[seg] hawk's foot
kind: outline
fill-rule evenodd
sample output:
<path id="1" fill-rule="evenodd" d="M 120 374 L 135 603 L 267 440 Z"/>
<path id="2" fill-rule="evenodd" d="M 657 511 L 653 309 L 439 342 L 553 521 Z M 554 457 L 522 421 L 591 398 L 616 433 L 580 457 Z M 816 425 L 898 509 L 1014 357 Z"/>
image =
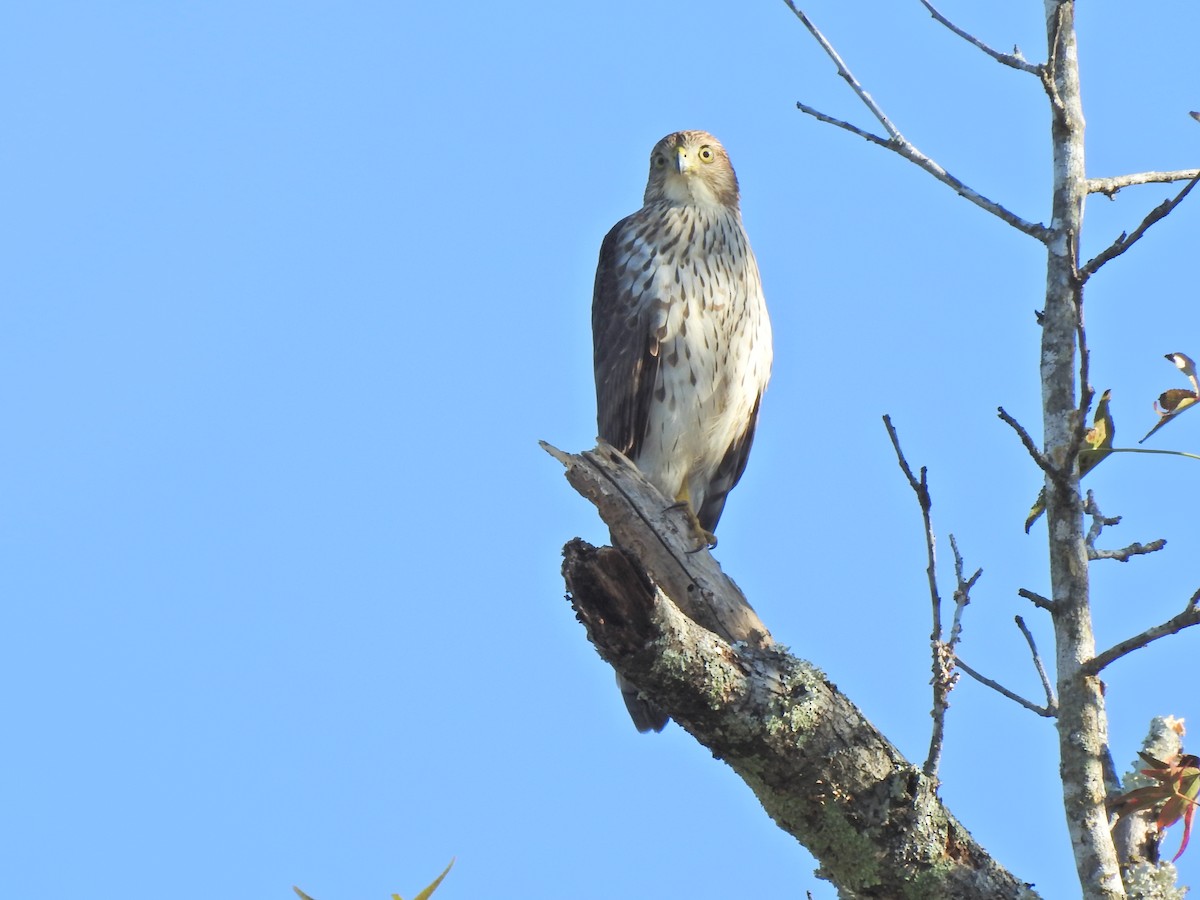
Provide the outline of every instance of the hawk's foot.
<path id="1" fill-rule="evenodd" d="M 681 509 L 685 510 L 692 529 L 703 538 L 705 543 L 687 552 L 694 553 L 707 549 L 711 550 L 717 546 L 717 539 L 714 533 L 703 528 L 689 501 L 685 498 L 679 498 L 677 502 L 667 507 L 665 511 Z"/>

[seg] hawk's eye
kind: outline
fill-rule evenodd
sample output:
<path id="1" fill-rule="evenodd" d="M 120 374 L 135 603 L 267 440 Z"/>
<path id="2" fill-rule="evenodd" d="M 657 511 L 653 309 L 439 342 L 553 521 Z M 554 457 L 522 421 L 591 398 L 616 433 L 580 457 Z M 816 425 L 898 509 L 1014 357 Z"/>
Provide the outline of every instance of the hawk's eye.
<path id="1" fill-rule="evenodd" d="M 657 168 L 661 168 L 665 163 L 665 157 L 661 154 L 655 154 L 653 160 L 653 165 Z"/>
<path id="2" fill-rule="evenodd" d="M 705 145 L 700 148 L 698 155 L 701 161 L 707 163 L 711 163 L 715 158 L 714 152 L 710 146 Z"/>

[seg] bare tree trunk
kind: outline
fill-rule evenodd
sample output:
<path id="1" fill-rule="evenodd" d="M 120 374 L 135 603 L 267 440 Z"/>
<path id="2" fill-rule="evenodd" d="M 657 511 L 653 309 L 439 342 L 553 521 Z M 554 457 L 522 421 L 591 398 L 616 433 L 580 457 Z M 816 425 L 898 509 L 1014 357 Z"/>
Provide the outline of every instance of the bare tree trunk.
<path id="1" fill-rule="evenodd" d="M 1087 549 L 1084 540 L 1076 458 L 1081 444 L 1087 403 L 1080 404 L 1076 395 L 1076 345 L 1082 342 L 1082 280 L 1079 274 L 1079 239 L 1088 187 L 1084 163 L 1084 121 L 1080 92 L 1073 0 L 1046 0 L 1048 66 L 1044 82 L 1051 101 L 1054 187 L 1041 353 L 1044 442 L 1045 454 L 1062 479 L 1047 475 L 1047 518 L 1059 705 L 1058 726 L 1064 807 L 1080 880 L 1086 898 L 1125 898 L 1105 805 L 1107 791 L 1104 762 L 1107 757 L 1106 715 L 1099 677 L 1083 673 L 1082 666 L 1096 655 L 1090 610 Z M 1086 379 L 1086 350 L 1081 346 L 1083 371 Z M 1091 397 L 1085 380 L 1082 390 Z"/>

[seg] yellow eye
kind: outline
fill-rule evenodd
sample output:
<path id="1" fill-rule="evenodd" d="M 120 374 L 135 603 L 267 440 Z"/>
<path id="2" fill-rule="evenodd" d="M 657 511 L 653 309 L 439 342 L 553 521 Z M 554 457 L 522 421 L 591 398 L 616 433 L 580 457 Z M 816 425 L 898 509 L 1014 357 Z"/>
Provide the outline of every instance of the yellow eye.
<path id="1" fill-rule="evenodd" d="M 711 163 L 715 158 L 715 154 L 711 147 L 707 145 L 705 145 L 700 148 L 698 155 L 701 161 L 707 163 Z"/>

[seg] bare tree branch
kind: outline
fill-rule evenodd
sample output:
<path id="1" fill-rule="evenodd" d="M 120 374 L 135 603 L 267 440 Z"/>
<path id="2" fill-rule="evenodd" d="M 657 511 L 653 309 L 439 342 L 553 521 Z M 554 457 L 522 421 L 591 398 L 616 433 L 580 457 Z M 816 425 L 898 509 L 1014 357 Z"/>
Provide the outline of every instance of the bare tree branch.
<path id="1" fill-rule="evenodd" d="M 1111 199 L 1122 189 L 1126 187 L 1155 183 L 1168 183 L 1193 179 L 1200 175 L 1200 169 L 1190 169 L 1188 170 L 1160 171 L 1144 172 L 1106 178 L 1089 178 L 1087 182 L 1087 189 L 1089 193 L 1103 193 Z"/>
<path id="2" fill-rule="evenodd" d="M 773 641 L 764 624 L 703 545 L 704 541 L 686 511 L 663 497 L 625 456 L 604 441 L 593 450 L 574 456 L 541 441 L 542 448 L 566 467 L 568 480 L 579 493 L 594 503 L 611 530 L 614 542 L 646 563 L 656 574 L 662 588 L 682 605 L 683 612 L 703 627 L 732 642 L 745 642 L 753 646 L 769 646 Z"/>
<path id="3" fill-rule="evenodd" d="M 1017 591 L 1019 596 L 1031 601 L 1037 607 L 1047 611 L 1053 611 L 1054 606 L 1053 601 L 1041 595 L 1026 589 L 1022 588 Z"/>
<path id="4" fill-rule="evenodd" d="M 1081 667 L 1087 675 L 1096 675 L 1114 661 L 1161 638 L 1168 636 L 1200 623 L 1200 589 L 1190 599 L 1186 608 L 1180 613 L 1166 622 L 1148 629 L 1140 634 L 1125 640 L 1097 655 Z"/>
<path id="5" fill-rule="evenodd" d="M 546 447 L 567 469 L 568 481 L 597 506 L 620 547 L 593 547 L 576 538 L 564 547 L 564 573 L 574 609 L 598 653 L 744 780 L 778 824 L 809 849 L 821 864 L 821 873 L 848 896 L 920 896 L 936 900 L 1027 900 L 1035 896 L 1028 886 L 1001 868 L 953 817 L 937 796 L 935 783 L 909 762 L 814 665 L 794 657 L 769 641 L 729 640 L 705 622 L 724 630 L 758 619 L 735 586 L 706 551 L 691 553 L 696 537 L 677 523 L 680 512 L 613 448 L 603 445 L 587 453 L 569 454 Z M 766 634 L 760 623 L 751 636 Z"/>
<path id="6" fill-rule="evenodd" d="M 1057 703 L 1051 683 L 1044 665 L 1042 661 L 1033 636 L 1022 617 L 1018 615 L 1014 617 L 1015 622 L 1025 639 L 1029 648 L 1035 668 L 1042 683 L 1046 698 L 1046 709 L 1054 713 L 1057 713 Z"/>
<path id="7" fill-rule="evenodd" d="M 1002 407 L 997 407 L 998 417 L 1012 428 L 1035 463 L 1045 472 L 1053 477 L 1062 477 L 1060 473 L 1053 467 L 1048 459 L 1037 446 L 1025 428 L 1019 423 Z"/>
<path id="8" fill-rule="evenodd" d="M 1064 466 L 1068 468 L 1076 463 L 1088 432 L 1087 417 L 1096 394 L 1090 383 L 1090 354 L 1088 350 L 1084 325 L 1082 280 L 1079 280 L 1079 290 L 1075 292 L 1074 303 L 1076 343 L 1079 357 L 1079 382 L 1081 386 L 1079 401 L 1075 411 L 1074 434 L 1066 452 Z M 1071 259 L 1077 259 L 1077 252 L 1072 252 Z M 1073 234 L 1070 239 L 1074 242 Z"/>
<path id="9" fill-rule="evenodd" d="M 1054 24 L 1048 35 L 1048 58 L 1042 69 L 1042 83 L 1050 103 L 1053 116 L 1057 121 L 1064 121 L 1068 111 L 1059 88 L 1055 73 L 1060 73 L 1062 60 L 1059 48 L 1065 33 L 1064 25 L 1066 18 L 1063 5 L 1059 4 L 1054 11 Z"/>
<path id="10" fill-rule="evenodd" d="M 787 5 L 834 62 L 839 75 L 848 83 L 862 102 L 883 126 L 890 138 L 884 138 L 821 112 L 801 102 L 797 102 L 797 108 L 820 121 L 837 126 L 899 154 L 954 190 L 960 195 L 996 216 L 1018 230 L 1046 243 L 1050 238 L 1052 231 L 1042 224 L 1026 220 L 971 188 L 922 152 L 903 136 L 849 69 L 838 53 L 820 31 L 792 0 L 784 0 Z"/>
<path id="11" fill-rule="evenodd" d="M 931 518 L 932 503 L 927 481 L 927 468 L 921 467 L 919 480 L 914 474 L 901 448 L 897 432 L 888 415 L 884 415 L 883 420 L 893 446 L 898 462 L 916 497 L 921 511 L 927 554 L 926 572 L 932 611 L 932 628 L 931 632 L 933 705 L 931 710 L 932 728 L 929 749 L 922 771 L 929 778 L 936 779 L 944 741 L 946 711 L 949 705 L 948 696 L 956 681 L 953 669 L 953 637 L 949 645 L 942 636 L 941 600 L 936 581 L 936 544 Z"/>
<path id="12" fill-rule="evenodd" d="M 955 563 L 956 588 L 955 593 L 955 608 L 949 640 L 950 649 L 954 650 L 961 637 L 962 627 L 962 616 L 966 606 L 970 603 L 970 591 L 976 584 L 983 573 L 982 568 L 977 568 L 970 578 L 964 579 L 963 559 L 958 549 L 957 542 L 952 533 L 949 538 Z"/>
<path id="13" fill-rule="evenodd" d="M 1145 555 L 1162 550 L 1166 544 L 1166 539 L 1158 539 L 1147 544 L 1135 543 L 1118 550 L 1109 550 L 1090 548 L 1089 553 L 1089 560 L 1108 559 L 1114 559 L 1121 562 L 1127 562 L 1132 556 Z"/>
<path id="14" fill-rule="evenodd" d="M 968 578 L 964 577 L 963 559 L 959 551 L 955 537 L 952 533 L 949 538 L 954 558 L 956 583 L 954 595 L 955 605 L 949 637 L 945 641 L 941 638 L 940 615 L 940 600 L 936 618 L 937 624 L 932 638 L 934 705 L 931 714 L 934 724 L 929 751 L 923 770 L 931 778 L 936 777 L 943 749 L 945 730 L 945 717 L 949 706 L 948 697 L 960 678 L 955 670 L 957 649 L 962 633 L 962 618 L 966 607 L 970 602 L 970 592 L 983 573 L 980 567 Z"/>
<path id="15" fill-rule="evenodd" d="M 1089 560 L 1110 559 L 1126 562 L 1133 556 L 1149 554 L 1165 548 L 1166 539 L 1158 539 L 1147 544 L 1135 543 L 1119 550 L 1104 550 L 1095 548 L 1095 542 L 1105 527 L 1114 526 L 1120 523 L 1121 517 L 1107 517 L 1103 515 L 1096 502 L 1092 491 L 1088 489 L 1084 505 L 1084 513 L 1092 517 L 1092 524 L 1085 539 Z"/>
<path id="16" fill-rule="evenodd" d="M 1042 717 L 1054 717 L 1056 711 L 1047 707 L 1039 706 L 975 670 L 960 657 L 956 659 L 956 666 L 977 681 Z"/>
<path id="17" fill-rule="evenodd" d="M 998 62 L 1006 66 L 1029 73 L 1041 78 L 1042 74 L 1042 66 L 1030 63 L 1024 59 L 1019 50 L 1014 48 L 1014 54 L 1007 54 L 995 50 L 972 35 L 956 26 L 944 16 L 926 0 L 920 1 L 930 13 L 933 18 L 957 35 L 970 43 Z"/>
<path id="18" fill-rule="evenodd" d="M 894 144 L 890 140 L 860 128 L 848 122 L 829 115 L 798 101 L 796 105 L 798 109 L 824 123 L 834 125 L 887 149 L 894 149 Z"/>
<path id="19" fill-rule="evenodd" d="M 903 137 L 874 100 L 848 68 L 840 56 L 823 34 L 800 9 L 798 9 L 792 0 L 784 1 L 835 64 L 839 75 L 845 80 L 882 125 L 893 140 L 900 142 L 905 142 Z"/>
<path id="20" fill-rule="evenodd" d="M 1080 276 L 1085 281 L 1105 264 L 1125 252 L 1143 236 L 1150 227 L 1165 217 L 1183 201 L 1200 179 L 1200 171 L 1198 171 L 1176 197 L 1165 201 L 1149 213 L 1131 234 L 1122 234 L 1110 246 L 1087 262 L 1080 270 Z"/>

